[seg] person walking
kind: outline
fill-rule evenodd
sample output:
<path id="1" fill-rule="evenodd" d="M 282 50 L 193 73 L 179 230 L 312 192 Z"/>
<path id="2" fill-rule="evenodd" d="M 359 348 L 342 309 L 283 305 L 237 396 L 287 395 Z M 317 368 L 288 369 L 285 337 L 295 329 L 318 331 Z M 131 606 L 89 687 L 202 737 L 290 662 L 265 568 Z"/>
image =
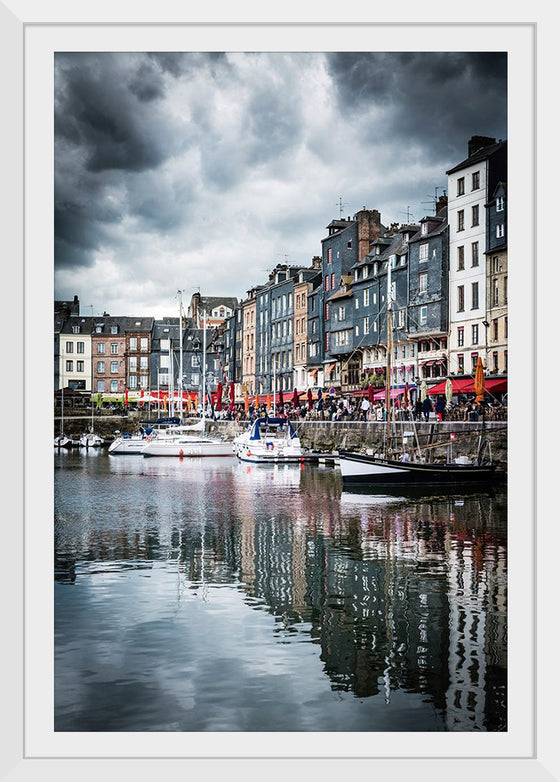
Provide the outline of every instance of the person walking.
<path id="1" fill-rule="evenodd" d="M 443 421 L 445 417 L 445 412 L 446 406 L 445 397 L 442 395 L 438 395 L 436 402 L 435 410 L 438 416 L 440 421 Z"/>
<path id="2" fill-rule="evenodd" d="M 422 410 L 424 417 L 425 422 L 429 421 L 430 414 L 433 410 L 433 406 L 430 399 L 427 395 L 422 404 Z"/>
<path id="3" fill-rule="evenodd" d="M 414 420 L 421 420 L 423 409 L 422 401 L 421 401 L 420 397 L 418 397 L 414 406 L 413 411 Z"/>

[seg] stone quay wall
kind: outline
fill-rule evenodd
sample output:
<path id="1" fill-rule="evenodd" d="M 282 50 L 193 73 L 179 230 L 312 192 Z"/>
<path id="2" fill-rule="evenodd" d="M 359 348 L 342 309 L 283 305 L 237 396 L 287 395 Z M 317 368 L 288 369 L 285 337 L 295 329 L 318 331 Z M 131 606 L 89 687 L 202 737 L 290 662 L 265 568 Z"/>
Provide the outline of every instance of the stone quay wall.
<path id="1" fill-rule="evenodd" d="M 411 453 L 417 446 L 433 446 L 426 450 L 427 459 L 437 461 L 446 460 L 448 444 L 453 433 L 452 448 L 454 458 L 462 455 L 471 457 L 475 455 L 479 436 L 483 433 L 490 449 L 491 455 L 498 468 L 505 469 L 507 465 L 507 422 L 459 421 L 440 422 L 435 420 L 427 422 L 416 422 L 398 421 L 394 423 L 395 445 L 404 444 Z M 297 421 L 292 421 L 305 448 L 315 453 L 328 454 L 343 449 L 374 453 L 383 451 L 387 428 L 385 422 L 337 421 Z M 130 412 L 127 416 L 102 414 L 94 416 L 94 431 L 109 441 L 115 438 L 117 431 L 133 433 L 139 429 L 139 421 L 145 416 Z M 248 422 L 224 421 L 207 421 L 207 433 L 218 433 L 226 439 L 231 440 L 248 426 Z M 91 415 L 72 416 L 64 414 L 64 431 L 66 435 L 75 438 L 91 428 Z M 60 430 L 60 417 L 55 415 L 54 430 L 55 436 Z"/>

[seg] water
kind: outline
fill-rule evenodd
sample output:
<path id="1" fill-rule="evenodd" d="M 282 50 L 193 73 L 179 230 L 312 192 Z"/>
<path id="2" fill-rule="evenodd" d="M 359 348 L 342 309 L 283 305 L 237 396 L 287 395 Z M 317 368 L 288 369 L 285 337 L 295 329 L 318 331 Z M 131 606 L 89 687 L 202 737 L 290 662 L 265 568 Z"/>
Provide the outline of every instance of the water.
<path id="1" fill-rule="evenodd" d="M 339 473 L 332 467 L 248 465 L 229 458 L 187 460 L 108 455 L 105 451 L 55 453 L 55 730 L 63 731 L 506 731 L 506 588 L 507 570 L 506 499 L 504 494 L 399 498 L 343 491 Z"/>

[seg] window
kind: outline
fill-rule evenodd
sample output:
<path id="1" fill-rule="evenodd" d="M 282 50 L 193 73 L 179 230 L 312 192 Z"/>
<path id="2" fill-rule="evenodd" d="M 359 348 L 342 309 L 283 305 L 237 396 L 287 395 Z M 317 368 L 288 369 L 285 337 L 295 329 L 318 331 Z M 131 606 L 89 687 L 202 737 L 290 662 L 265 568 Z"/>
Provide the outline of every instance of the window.
<path id="1" fill-rule="evenodd" d="M 332 248 L 328 248 L 327 251 L 327 264 L 332 264 Z"/>
<path id="2" fill-rule="evenodd" d="M 118 361 L 111 361 L 110 364 L 110 372 L 113 373 L 117 373 L 118 371 Z"/>
<path id="3" fill-rule="evenodd" d="M 148 337 L 144 337 L 140 339 L 140 348 L 143 352 L 148 350 Z"/>
<path id="4" fill-rule="evenodd" d="M 477 172 L 473 172 L 472 177 L 472 190 L 476 190 L 480 188 L 480 173 L 478 170 Z"/>
<path id="5" fill-rule="evenodd" d="M 118 353 L 118 343 L 111 343 L 111 347 L 110 351 L 113 355 Z"/>
<path id="6" fill-rule="evenodd" d="M 505 228 L 504 223 L 501 223 L 496 225 L 496 238 L 503 238 L 505 233 Z"/>
<path id="7" fill-rule="evenodd" d="M 506 349 L 504 352 L 504 370 L 507 374 L 508 368 L 508 352 Z"/>
<path id="8" fill-rule="evenodd" d="M 105 385 L 104 380 L 98 380 L 97 383 L 97 390 L 98 394 L 99 392 L 103 393 L 104 391 L 104 387 Z"/>
<path id="9" fill-rule="evenodd" d="M 81 326 L 77 325 L 73 325 L 75 326 L 72 326 L 72 333 L 77 334 L 81 333 Z"/>
<path id="10" fill-rule="evenodd" d="M 347 243 L 347 247 L 348 249 L 352 249 L 352 240 L 349 240 Z"/>
<path id="11" fill-rule="evenodd" d="M 72 372 L 73 370 L 73 361 L 71 360 L 67 360 L 66 363 L 66 371 L 68 372 Z"/>
<path id="12" fill-rule="evenodd" d="M 497 212 L 504 211 L 504 207 L 505 201 L 503 196 L 499 196 L 496 200 L 496 210 Z"/>
<path id="13" fill-rule="evenodd" d="M 496 307 L 499 303 L 499 282 L 498 278 L 493 280 L 492 293 L 492 305 Z"/>
<path id="14" fill-rule="evenodd" d="M 505 317 L 504 320 L 504 336 L 507 337 L 508 335 L 508 317 Z"/>
<path id="15" fill-rule="evenodd" d="M 328 321 L 329 319 L 329 304 L 327 303 L 325 303 L 324 308 L 324 317 L 325 321 Z"/>
<path id="16" fill-rule="evenodd" d="M 160 349 L 163 351 L 169 351 L 170 349 L 170 341 L 168 338 L 164 338 L 160 340 Z"/>
<path id="17" fill-rule="evenodd" d="M 464 177 L 461 177 L 457 179 L 457 196 L 462 196 L 465 192 L 465 181 Z"/>
<path id="18" fill-rule="evenodd" d="M 461 348 L 464 344 L 464 327 L 458 327 L 457 332 L 457 345 Z"/>
<path id="19" fill-rule="evenodd" d="M 339 306 L 338 315 L 338 320 L 341 321 L 345 320 L 345 307 L 343 306 Z"/>
<path id="20" fill-rule="evenodd" d="M 359 300 L 356 296 L 355 301 L 355 308 L 358 309 L 359 309 Z"/>
<path id="21" fill-rule="evenodd" d="M 116 325 L 112 325 L 114 326 L 111 326 L 110 333 L 113 334 L 117 334 L 118 332 L 118 328 Z"/>
<path id="22" fill-rule="evenodd" d="M 425 272 L 419 274 L 419 293 L 425 293 L 427 292 L 428 282 L 428 274 Z"/>
<path id="23" fill-rule="evenodd" d="M 363 303 L 364 307 L 365 307 L 369 306 L 370 300 L 370 289 L 368 288 L 363 290 Z"/>
<path id="24" fill-rule="evenodd" d="M 326 332 L 324 337 L 324 341 L 325 351 L 328 351 L 329 349 L 329 334 L 330 333 Z"/>
<path id="25" fill-rule="evenodd" d="M 363 320 L 363 331 L 364 335 L 370 334 L 369 333 L 370 328 L 369 321 L 369 317 L 364 317 Z"/>
<path id="26" fill-rule="evenodd" d="M 131 337 L 130 340 L 129 345 L 130 343 L 130 350 L 137 350 L 137 338 L 135 337 Z"/>
<path id="27" fill-rule="evenodd" d="M 146 356 L 141 356 L 140 359 L 140 369 L 143 370 L 147 370 L 148 368 L 148 357 Z"/>
<path id="28" fill-rule="evenodd" d="M 473 324 L 472 327 L 472 345 L 478 345 L 479 333 L 479 328 L 478 324 Z"/>
<path id="29" fill-rule="evenodd" d="M 479 309 L 479 283 L 474 281 L 471 285 L 472 293 L 472 309 Z"/>
<path id="30" fill-rule="evenodd" d="M 359 336 L 359 327 L 357 324 L 355 327 L 355 336 Z"/>
<path id="31" fill-rule="evenodd" d="M 459 210 L 457 213 L 457 231 L 463 231 L 464 229 L 464 210 Z"/>
<path id="32" fill-rule="evenodd" d="M 137 376 L 135 375 L 130 375 L 129 378 L 129 388 L 132 389 L 136 389 L 137 387 Z"/>
<path id="33" fill-rule="evenodd" d="M 420 262 L 424 262 L 428 260 L 428 250 L 429 246 L 428 243 L 424 243 L 420 245 L 419 250 L 419 260 Z"/>
<path id="34" fill-rule="evenodd" d="M 148 377 L 146 376 L 141 376 L 140 379 L 140 387 L 143 389 L 147 389 L 148 387 Z"/>
<path id="35" fill-rule="evenodd" d="M 464 311 L 464 286 L 462 285 L 457 287 L 457 311 L 460 312 Z"/>
<path id="36" fill-rule="evenodd" d="M 498 352 L 494 350 L 493 355 L 493 372 L 497 373 L 498 371 Z"/>
<path id="37" fill-rule="evenodd" d="M 427 322 L 427 306 L 421 306 L 419 312 L 419 324 L 424 326 Z"/>
<path id="38" fill-rule="evenodd" d="M 95 332 L 98 333 L 102 333 L 103 328 L 102 325 L 97 325 L 95 328 Z"/>
<path id="39" fill-rule="evenodd" d="M 76 368 L 77 372 L 84 372 L 84 362 L 83 360 L 79 360 L 75 363 L 77 364 Z"/>
<path id="40" fill-rule="evenodd" d="M 137 358 L 135 357 L 130 357 L 129 360 L 129 372 L 136 372 L 137 370 Z"/>
<path id="41" fill-rule="evenodd" d="M 479 224 L 479 205 L 477 204 L 472 206 L 472 226 L 478 226 Z"/>
<path id="42" fill-rule="evenodd" d="M 493 331 L 492 334 L 492 340 L 494 341 L 498 341 L 498 320 L 496 317 L 492 322 L 492 327 Z"/>
<path id="43" fill-rule="evenodd" d="M 103 361 L 98 361 L 97 364 L 97 373 L 100 374 L 104 373 L 105 371 L 105 362 Z"/>
<path id="44" fill-rule="evenodd" d="M 473 352 L 472 354 L 471 352 L 471 369 L 472 373 L 475 373 L 478 359 L 478 354 L 477 352 Z"/>
<path id="45" fill-rule="evenodd" d="M 423 222 L 421 228 L 421 235 L 423 236 L 427 235 L 428 231 L 428 224 L 427 222 Z"/>
<path id="46" fill-rule="evenodd" d="M 76 344 L 78 354 L 83 354 L 85 351 L 85 343 L 81 341 L 78 341 Z"/>
<path id="47" fill-rule="evenodd" d="M 457 270 L 464 270 L 464 246 L 458 246 L 457 251 Z"/>
<path id="48" fill-rule="evenodd" d="M 458 373 L 460 374 L 464 374 L 464 356 L 463 354 L 459 354 L 457 355 L 458 367 Z"/>
<path id="49" fill-rule="evenodd" d="M 507 288 L 507 275 L 504 279 L 504 301 L 506 304 L 508 299 Z"/>
<path id="50" fill-rule="evenodd" d="M 365 279 L 368 277 L 369 269 L 369 268 L 366 264 L 363 268 L 362 273 L 362 278 Z"/>
<path id="51" fill-rule="evenodd" d="M 97 353 L 100 354 L 104 354 L 105 352 L 105 344 L 103 343 L 98 343 L 97 346 Z"/>
<path id="52" fill-rule="evenodd" d="M 118 392 L 118 381 L 116 380 L 111 380 L 110 383 L 110 389 L 112 393 L 114 393 Z"/>
<path id="53" fill-rule="evenodd" d="M 494 256 L 492 260 L 493 264 L 493 272 L 497 274 L 500 270 L 499 261 L 499 256 Z"/>
<path id="54" fill-rule="evenodd" d="M 334 290 L 335 286 L 335 274 L 333 273 L 331 273 L 331 279 L 330 284 L 331 290 Z"/>
<path id="55" fill-rule="evenodd" d="M 327 274 L 324 278 L 324 291 L 327 292 L 329 288 L 329 277 Z M 274 313 L 273 311 L 273 315 L 274 317 Z"/>
<path id="56" fill-rule="evenodd" d="M 67 341 L 66 344 L 66 353 L 73 353 L 73 349 L 74 345 L 73 342 Z"/>
<path id="57" fill-rule="evenodd" d="M 471 245 L 471 266 L 476 268 L 479 264 L 479 243 L 474 241 Z"/>

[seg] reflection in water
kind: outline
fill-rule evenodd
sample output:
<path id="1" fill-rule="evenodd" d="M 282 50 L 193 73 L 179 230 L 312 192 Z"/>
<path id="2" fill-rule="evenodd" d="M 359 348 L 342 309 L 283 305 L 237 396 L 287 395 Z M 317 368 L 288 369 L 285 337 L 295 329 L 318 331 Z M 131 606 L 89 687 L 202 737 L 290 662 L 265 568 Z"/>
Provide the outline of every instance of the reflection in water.
<path id="1" fill-rule="evenodd" d="M 421 497 L 343 491 L 336 469 L 288 465 L 252 465 L 228 459 L 172 460 L 135 456 L 84 458 L 80 453 L 55 455 L 56 730 L 418 730 L 493 731 L 506 729 L 506 495 Z"/>

